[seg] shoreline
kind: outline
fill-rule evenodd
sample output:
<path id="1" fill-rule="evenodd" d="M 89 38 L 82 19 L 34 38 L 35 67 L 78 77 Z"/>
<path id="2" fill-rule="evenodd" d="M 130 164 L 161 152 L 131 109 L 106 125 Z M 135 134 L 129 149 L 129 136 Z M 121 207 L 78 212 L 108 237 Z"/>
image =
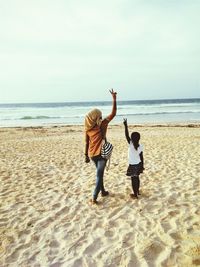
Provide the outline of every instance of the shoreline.
<path id="1" fill-rule="evenodd" d="M 173 123 L 145 123 L 139 124 L 129 123 L 127 124 L 131 127 L 140 127 L 144 128 L 145 127 L 149 128 L 154 127 L 184 127 L 199 128 L 200 126 L 200 122 L 193 122 L 195 123 L 187 122 L 175 122 L 177 123 L 171 122 Z M 76 128 L 82 127 L 83 129 L 84 125 L 82 124 L 67 124 L 63 125 L 51 124 L 53 125 L 49 125 L 31 126 L 0 126 L 0 132 L 2 128 L 3 129 L 44 129 L 59 128 L 63 128 L 78 127 Z M 123 123 L 117 123 L 113 124 L 109 124 L 109 128 L 114 127 L 123 127 Z"/>

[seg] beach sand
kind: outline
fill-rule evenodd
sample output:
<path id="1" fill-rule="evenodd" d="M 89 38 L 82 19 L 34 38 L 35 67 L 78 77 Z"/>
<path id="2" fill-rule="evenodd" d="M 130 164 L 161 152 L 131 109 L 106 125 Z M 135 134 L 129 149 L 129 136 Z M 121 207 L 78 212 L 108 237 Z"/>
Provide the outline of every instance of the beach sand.
<path id="1" fill-rule="evenodd" d="M 114 146 L 110 169 L 104 173 L 105 188 L 110 192 L 110 196 L 103 198 L 99 196 L 99 205 L 89 205 L 95 182 L 95 168 L 92 162 L 88 164 L 84 163 L 84 139 L 83 126 L 71 126 L 24 128 L 0 128 L 0 267 L 30 267 L 57 267 L 62 266 L 73 267 L 89 266 L 94 267 L 114 267 L 118 266 L 127 267 L 149 266 L 188 267 L 200 265 L 200 140 L 200 129 L 199 125 L 156 126 L 156 125 L 129 127 L 129 131 L 138 130 L 141 134 L 141 142 L 144 146 L 145 171 L 141 176 L 141 195 L 138 200 L 134 200 L 129 197 L 131 190 L 131 182 L 125 174 L 128 165 L 127 154 L 128 147 L 124 135 L 123 125 L 110 125 L 108 131 L 108 139 Z"/>

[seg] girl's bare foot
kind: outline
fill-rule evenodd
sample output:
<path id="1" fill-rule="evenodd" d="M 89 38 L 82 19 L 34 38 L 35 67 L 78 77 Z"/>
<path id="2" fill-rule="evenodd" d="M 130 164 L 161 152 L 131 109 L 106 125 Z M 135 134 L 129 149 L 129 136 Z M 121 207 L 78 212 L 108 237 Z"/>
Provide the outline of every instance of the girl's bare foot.
<path id="1" fill-rule="evenodd" d="M 138 196 L 134 195 L 135 194 L 130 194 L 130 197 L 134 199 L 138 199 Z"/>

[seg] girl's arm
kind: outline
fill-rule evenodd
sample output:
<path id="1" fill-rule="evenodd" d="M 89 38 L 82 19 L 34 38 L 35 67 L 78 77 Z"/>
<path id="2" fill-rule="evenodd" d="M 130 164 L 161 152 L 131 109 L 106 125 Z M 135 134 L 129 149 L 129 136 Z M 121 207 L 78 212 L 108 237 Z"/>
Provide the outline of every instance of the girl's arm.
<path id="1" fill-rule="evenodd" d="M 143 152 L 140 153 L 140 157 L 142 165 L 143 166 L 144 165 L 143 154 Z"/>
<path id="2" fill-rule="evenodd" d="M 144 167 L 144 163 L 143 152 L 141 152 L 139 156 L 140 156 L 142 168 L 142 173 L 145 168 Z"/>
<path id="3" fill-rule="evenodd" d="M 128 126 L 127 123 L 127 119 L 124 119 L 123 122 L 125 129 L 125 136 L 128 143 L 130 144 L 130 140 L 131 140 L 129 136 Z"/>

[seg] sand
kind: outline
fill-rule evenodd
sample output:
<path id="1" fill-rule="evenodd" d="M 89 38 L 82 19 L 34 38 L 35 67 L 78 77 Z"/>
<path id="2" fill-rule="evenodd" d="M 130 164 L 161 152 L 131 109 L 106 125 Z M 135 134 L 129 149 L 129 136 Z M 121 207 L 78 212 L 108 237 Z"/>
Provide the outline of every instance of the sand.
<path id="1" fill-rule="evenodd" d="M 188 267 L 200 265 L 200 140 L 200 125 L 189 125 L 159 126 L 153 125 L 129 127 L 130 132 L 137 129 L 141 134 L 141 142 L 144 146 L 145 171 L 141 176 L 141 195 L 138 200 L 131 199 L 129 195 L 131 191 L 131 182 L 125 174 L 127 167 L 127 146 L 122 125 L 111 125 L 108 130 L 108 138 L 114 146 L 110 169 L 104 173 L 105 188 L 110 192 L 110 196 L 103 198 L 99 196 L 99 206 L 89 204 L 95 182 L 95 168 L 93 163 L 84 164 L 84 135 L 82 126 L 45 127 L 29 128 L 0 128 L 0 266 L 47 267 L 71 266 L 112 267 L 121 266 L 126 267 L 151 266 Z"/>

